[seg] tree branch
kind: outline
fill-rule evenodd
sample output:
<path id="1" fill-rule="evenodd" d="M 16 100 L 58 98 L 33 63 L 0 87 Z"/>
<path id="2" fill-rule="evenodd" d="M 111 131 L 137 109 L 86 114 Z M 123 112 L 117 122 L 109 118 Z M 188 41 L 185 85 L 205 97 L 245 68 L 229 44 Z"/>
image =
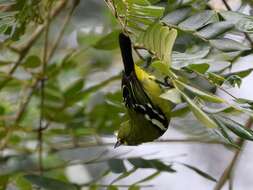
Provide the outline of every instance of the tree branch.
<path id="1" fill-rule="evenodd" d="M 231 161 L 224 171 L 217 183 L 214 189 L 215 190 L 221 190 L 224 185 L 231 176 L 234 169 L 235 169 L 236 163 L 237 163 L 239 158 L 242 151 L 241 151 L 244 146 L 246 141 L 245 140 L 241 138 L 240 140 L 239 138 L 237 145 L 242 148 L 238 149 L 237 149 Z M 251 128 L 252 124 L 253 124 L 253 120 L 250 118 L 247 123 L 246 126 L 247 128 Z"/>
<path id="2" fill-rule="evenodd" d="M 46 69 L 48 61 L 47 59 L 48 53 L 49 34 L 50 28 L 50 17 L 51 9 L 51 5 L 50 3 L 48 10 L 46 18 L 45 28 L 45 32 L 44 47 L 42 63 L 41 82 L 41 94 L 40 101 L 41 99 L 40 106 L 40 116 L 39 120 L 38 139 L 38 146 L 39 170 L 41 176 L 43 173 L 43 133 L 44 125 L 43 127 L 44 113 L 44 106 L 45 92 L 44 93 L 45 82 L 46 78 L 45 80 Z"/>

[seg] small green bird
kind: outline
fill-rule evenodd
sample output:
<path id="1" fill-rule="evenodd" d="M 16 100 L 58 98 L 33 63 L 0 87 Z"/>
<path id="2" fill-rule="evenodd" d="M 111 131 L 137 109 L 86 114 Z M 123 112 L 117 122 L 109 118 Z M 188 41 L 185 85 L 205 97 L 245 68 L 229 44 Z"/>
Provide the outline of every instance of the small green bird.
<path id="1" fill-rule="evenodd" d="M 115 144 L 115 148 L 122 144 L 129 145 L 137 145 L 145 142 L 149 142 L 154 140 L 160 137 L 167 130 L 170 120 L 170 114 L 173 107 L 173 104 L 159 97 L 163 92 L 163 90 L 160 85 L 156 82 L 156 78 L 146 72 L 134 63 L 132 53 L 131 41 L 129 37 L 122 33 L 119 36 L 119 41 L 124 68 L 122 79 L 122 84 L 123 100 L 127 109 L 128 120 L 122 124 L 118 131 L 117 138 L 117 143 Z"/>

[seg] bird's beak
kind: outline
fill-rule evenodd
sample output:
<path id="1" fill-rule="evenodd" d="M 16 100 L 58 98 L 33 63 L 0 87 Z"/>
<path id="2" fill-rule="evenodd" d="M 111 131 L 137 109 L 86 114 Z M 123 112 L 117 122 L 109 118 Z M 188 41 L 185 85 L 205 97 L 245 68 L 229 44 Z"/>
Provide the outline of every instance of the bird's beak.
<path id="1" fill-rule="evenodd" d="M 115 143 L 114 148 L 116 148 L 122 145 L 122 144 L 119 140 Z"/>

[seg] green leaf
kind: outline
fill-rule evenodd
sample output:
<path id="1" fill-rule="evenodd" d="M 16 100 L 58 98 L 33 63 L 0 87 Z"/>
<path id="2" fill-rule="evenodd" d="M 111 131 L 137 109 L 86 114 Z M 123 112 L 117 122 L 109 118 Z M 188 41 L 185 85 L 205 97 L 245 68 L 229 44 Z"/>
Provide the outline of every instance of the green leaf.
<path id="1" fill-rule="evenodd" d="M 179 24 L 179 27 L 184 30 L 190 31 L 194 31 L 208 24 L 218 20 L 217 16 L 215 12 L 215 11 L 206 10 L 206 11 L 201 12 L 190 17 L 185 20 Z M 215 21 L 214 19 L 215 17 Z"/>
<path id="2" fill-rule="evenodd" d="M 26 179 L 22 176 L 19 176 L 16 180 L 16 186 L 17 186 L 19 190 L 32 190 L 32 184 Z"/>
<path id="3" fill-rule="evenodd" d="M 7 187 L 9 181 L 9 177 L 11 176 L 8 175 L 1 175 L 0 178 L 0 190 L 5 190 Z"/>
<path id="4" fill-rule="evenodd" d="M 166 75 L 167 76 L 169 72 L 169 68 L 168 65 L 160 61 L 153 61 L 151 66 L 161 73 L 162 74 Z"/>
<path id="5" fill-rule="evenodd" d="M 186 94 L 181 91 L 179 87 L 175 84 L 175 87 L 178 89 L 182 96 L 187 102 L 191 110 L 197 119 L 207 127 L 210 128 L 217 128 L 217 124 L 205 113 L 189 98 Z"/>
<path id="6" fill-rule="evenodd" d="M 129 190 L 140 190 L 140 187 L 135 185 L 131 185 L 128 189 Z"/>
<path id="7" fill-rule="evenodd" d="M 89 190 L 99 190 L 101 188 L 96 184 L 92 184 L 89 186 Z"/>
<path id="8" fill-rule="evenodd" d="M 126 1 L 122 0 L 113 0 L 114 6 L 116 9 L 118 15 L 119 15 L 118 19 L 123 23 L 126 23 L 126 29 L 131 32 L 134 36 L 138 37 L 140 33 L 141 33 L 147 29 L 150 25 L 154 23 L 154 21 L 162 17 L 164 12 L 164 8 L 162 7 L 154 6 L 150 5 L 149 1 L 141 0 L 130 0 Z"/>
<path id="9" fill-rule="evenodd" d="M 236 24 L 242 19 L 248 18 L 246 19 L 251 19 L 252 17 L 245 14 L 239 12 L 229 11 L 220 11 L 219 13 L 224 19 L 233 23 Z"/>
<path id="10" fill-rule="evenodd" d="M 111 182 L 111 184 L 116 183 L 116 182 L 129 176 L 135 172 L 138 168 L 134 168 L 130 170 L 123 173 Z"/>
<path id="11" fill-rule="evenodd" d="M 177 52 L 173 52 L 172 57 L 173 55 L 173 61 L 181 61 L 198 60 L 204 58 L 210 53 L 210 47 L 204 46 L 203 47 L 199 47 L 195 49 L 192 51 L 188 51 L 183 53 Z"/>
<path id="12" fill-rule="evenodd" d="M 64 95 L 66 98 L 74 96 L 82 90 L 84 85 L 84 79 L 82 78 L 80 79 L 79 79 L 74 82 L 70 85 L 68 86 L 64 92 Z"/>
<path id="13" fill-rule="evenodd" d="M 215 95 L 211 94 L 207 92 L 205 92 L 196 88 L 186 84 L 178 80 L 176 80 L 174 81 L 178 88 L 179 87 L 181 89 L 186 89 L 191 92 L 198 96 L 202 99 L 208 101 L 216 103 L 224 103 L 224 100 L 221 98 Z"/>
<path id="14" fill-rule="evenodd" d="M 190 7 L 186 7 L 184 8 L 178 9 L 166 15 L 162 20 L 162 22 L 163 22 L 168 25 L 173 24 L 171 25 L 176 25 L 178 24 L 188 17 L 188 16 L 192 10 Z"/>
<path id="15" fill-rule="evenodd" d="M 161 61 L 167 65 L 167 67 L 171 65 L 171 57 L 172 49 L 176 39 L 177 35 L 177 30 L 173 29 L 168 28 L 170 27 L 163 26 L 160 24 L 156 23 L 152 25 L 146 30 L 146 31 L 141 34 L 137 41 L 137 45 L 143 47 L 148 50 L 149 50 Z"/>
<path id="16" fill-rule="evenodd" d="M 208 79 L 214 83 L 215 84 L 219 85 L 219 86 L 223 84 L 225 80 L 223 77 L 217 74 L 209 72 L 208 75 Z"/>
<path id="17" fill-rule="evenodd" d="M 235 75 L 233 75 L 227 78 L 226 79 L 225 83 L 227 83 L 233 87 L 237 87 L 236 86 L 239 88 L 240 88 L 242 81 L 242 80 L 239 76 Z"/>
<path id="18" fill-rule="evenodd" d="M 216 117 L 216 119 L 217 119 L 224 124 L 227 128 L 240 137 L 244 139 L 250 140 L 253 141 L 253 131 L 250 129 L 245 127 L 241 124 L 229 118 L 223 117 Z"/>
<path id="19" fill-rule="evenodd" d="M 252 31 L 253 21 L 252 23 L 253 17 L 242 14 L 230 11 L 225 12 L 225 11 L 218 12 L 211 10 L 207 10 L 200 12 L 195 13 L 191 8 L 189 14 L 189 8 L 185 8 L 179 9 L 175 11 L 170 13 L 163 18 L 162 22 L 171 27 L 177 27 L 185 33 L 189 33 L 195 37 L 210 43 L 210 45 L 220 50 L 229 52 L 234 51 L 246 51 L 251 48 L 241 43 L 237 42 L 233 40 L 221 38 L 221 35 L 225 34 L 228 31 L 232 31 L 235 27 L 241 31 Z M 180 35 L 180 39 L 182 38 L 183 44 L 185 47 L 185 41 Z M 208 40 L 216 38 L 218 39 L 212 40 Z M 223 17 L 224 19 L 220 18 Z"/>
<path id="20" fill-rule="evenodd" d="M 70 184 L 54 179 L 46 177 L 39 176 L 35 175 L 26 175 L 25 178 L 26 179 L 32 183 L 47 190 L 57 190 L 55 189 L 64 190 L 77 190 L 77 189 L 74 185 Z"/>
<path id="21" fill-rule="evenodd" d="M 238 72 L 233 72 L 223 75 L 225 78 L 235 75 L 240 77 L 243 78 L 244 78 L 250 75 L 253 70 L 253 69 L 246 69 L 248 70 L 236 71 Z"/>
<path id="22" fill-rule="evenodd" d="M 177 89 L 173 88 L 171 89 L 170 89 L 164 93 L 160 95 L 160 97 L 166 100 L 168 100 L 176 104 L 182 103 L 182 101 L 181 96 Z"/>
<path id="23" fill-rule="evenodd" d="M 182 53 L 177 52 L 173 52 L 172 57 L 172 67 L 175 69 L 180 69 L 184 67 L 188 67 L 190 65 L 196 65 L 195 69 L 196 68 L 201 67 L 201 65 L 205 64 L 209 64 L 210 67 L 213 64 L 211 59 L 207 59 L 204 57 L 207 57 L 210 52 L 210 48 L 208 47 L 202 47 L 196 49 L 192 52 Z M 215 66 L 217 65 L 216 63 Z"/>
<path id="24" fill-rule="evenodd" d="M 146 6 L 150 5 L 149 1 L 147 0 L 128 0 L 127 2 L 130 4 L 136 4 Z"/>
<path id="25" fill-rule="evenodd" d="M 78 31 L 77 34 L 77 41 L 79 46 L 89 47 L 90 46 L 94 46 L 92 45 L 96 44 L 97 41 L 100 41 L 98 40 L 102 37 L 101 36 L 97 34 L 93 31 L 92 31 L 89 33 L 81 31 Z"/>
<path id="26" fill-rule="evenodd" d="M 211 45 L 220 50 L 225 52 L 240 51 L 250 50 L 251 48 L 245 45 L 243 45 L 243 44 L 231 39 L 224 39 L 226 38 L 222 39 L 210 40 Z"/>
<path id="27" fill-rule="evenodd" d="M 188 65 L 188 67 L 189 69 L 199 73 L 203 74 L 207 72 L 210 66 L 208 65 L 210 64 L 192 64 Z"/>
<path id="28" fill-rule="evenodd" d="M 166 165 L 160 161 L 156 159 L 151 160 L 147 160 L 140 158 L 129 158 L 128 161 L 136 168 L 150 168 L 155 169 L 159 171 L 172 172 L 177 172 L 173 169 L 172 169 L 171 165 Z"/>
<path id="29" fill-rule="evenodd" d="M 117 30 L 115 31 L 114 31 L 101 38 L 101 39 L 97 41 L 93 47 L 97 49 L 104 50 L 112 50 L 118 48 L 118 36 L 120 32 L 121 31 Z"/>
<path id="30" fill-rule="evenodd" d="M 22 66 L 26 68 L 32 68 L 30 69 L 35 68 L 36 68 L 40 66 L 42 62 L 41 61 L 39 57 L 35 55 L 33 55 L 29 56 L 26 60 L 22 65 Z"/>
<path id="31" fill-rule="evenodd" d="M 228 143 L 236 148 L 241 148 L 239 147 L 238 146 L 233 139 L 229 134 L 229 132 L 227 128 L 222 121 L 220 121 L 217 117 L 213 116 L 213 118 L 217 123 L 219 129 L 221 133 L 221 134 L 216 131 L 216 133 L 222 137 L 226 138 L 225 139 Z"/>
<path id="32" fill-rule="evenodd" d="M 249 33 L 253 33 L 253 17 L 250 19 L 245 18 L 240 20 L 239 20 L 237 24 L 236 23 L 236 28 L 241 31 L 244 32 Z"/>
<path id="33" fill-rule="evenodd" d="M 107 190 L 118 190 L 117 186 L 111 185 L 107 187 Z"/>
<path id="34" fill-rule="evenodd" d="M 148 0 L 151 4 L 155 4 L 160 2 L 160 0 Z"/>
<path id="35" fill-rule="evenodd" d="M 159 175 L 160 175 L 161 172 L 159 171 L 157 171 L 152 174 L 134 183 L 134 185 L 145 182 L 149 181 L 153 179 Z"/>
<path id="36" fill-rule="evenodd" d="M 112 172 L 117 173 L 121 173 L 126 172 L 126 170 L 123 160 L 119 159 L 110 159 L 108 162 L 108 164 Z"/>
<path id="37" fill-rule="evenodd" d="M 213 177 L 205 172 L 193 166 L 183 163 L 178 163 L 192 170 L 201 176 L 205 178 L 214 182 L 217 182 L 217 180 Z"/>
<path id="38" fill-rule="evenodd" d="M 252 106 L 253 106 L 253 100 L 246 99 L 242 98 L 238 98 L 237 100 L 236 98 L 236 102 L 242 104 L 248 104 Z"/>
<path id="39" fill-rule="evenodd" d="M 171 117 L 184 117 L 190 110 L 188 106 L 186 106 L 176 109 L 174 109 L 171 113 Z"/>
<path id="40" fill-rule="evenodd" d="M 204 38 L 209 39 L 216 37 L 220 35 L 233 28 L 234 26 L 235 25 L 228 21 L 222 21 L 224 22 L 213 23 L 207 26 L 196 33 L 198 35 Z"/>

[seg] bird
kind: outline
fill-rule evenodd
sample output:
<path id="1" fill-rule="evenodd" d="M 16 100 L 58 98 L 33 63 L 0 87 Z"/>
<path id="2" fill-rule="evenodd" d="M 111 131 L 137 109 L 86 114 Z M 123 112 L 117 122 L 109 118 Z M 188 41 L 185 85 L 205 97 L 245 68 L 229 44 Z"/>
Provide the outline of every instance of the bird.
<path id="1" fill-rule="evenodd" d="M 164 91 L 160 83 L 158 83 L 155 76 L 147 72 L 142 68 L 136 64 L 134 62 L 132 54 L 132 46 L 131 39 L 125 34 L 122 31 L 119 35 L 119 43 L 124 69 L 122 75 L 122 83 L 121 87 L 122 91 L 123 99 L 126 109 L 127 120 L 121 124 L 117 133 L 117 141 L 114 147 L 117 147 L 121 145 L 127 145 L 132 146 L 141 144 L 147 142 L 153 141 L 163 135 L 167 129 L 169 125 L 171 116 L 170 115 L 173 108 L 173 103 L 163 99 L 159 97 Z"/>

